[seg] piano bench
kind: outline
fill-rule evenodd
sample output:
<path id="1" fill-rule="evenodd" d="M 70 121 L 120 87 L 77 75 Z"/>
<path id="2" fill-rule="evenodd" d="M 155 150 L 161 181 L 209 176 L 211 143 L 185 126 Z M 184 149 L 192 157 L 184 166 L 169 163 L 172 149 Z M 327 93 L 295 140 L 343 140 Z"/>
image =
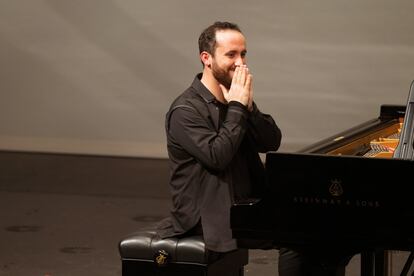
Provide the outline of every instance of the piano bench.
<path id="1" fill-rule="evenodd" d="M 214 253 L 206 249 L 202 236 L 194 236 L 179 238 L 172 238 L 160 239 L 155 231 L 150 230 L 132 233 L 119 242 L 119 251 L 121 256 L 122 266 L 122 276 L 207 276 L 244 276 L 244 267 L 248 262 L 248 251 L 245 249 L 240 249 L 225 253 L 220 254 Z"/>

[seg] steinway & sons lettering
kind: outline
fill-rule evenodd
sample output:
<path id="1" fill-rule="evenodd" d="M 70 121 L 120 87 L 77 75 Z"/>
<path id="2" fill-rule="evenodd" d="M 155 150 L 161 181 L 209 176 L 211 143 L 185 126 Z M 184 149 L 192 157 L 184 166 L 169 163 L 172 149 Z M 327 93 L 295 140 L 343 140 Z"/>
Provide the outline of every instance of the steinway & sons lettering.
<path id="1" fill-rule="evenodd" d="M 379 201 L 373 200 L 357 200 L 359 199 L 353 200 L 344 199 L 326 198 L 313 197 L 299 196 L 294 196 L 293 199 L 293 203 L 298 204 L 305 204 L 323 206 L 340 206 L 349 207 L 372 208 L 376 208 L 380 207 L 380 205 Z"/>

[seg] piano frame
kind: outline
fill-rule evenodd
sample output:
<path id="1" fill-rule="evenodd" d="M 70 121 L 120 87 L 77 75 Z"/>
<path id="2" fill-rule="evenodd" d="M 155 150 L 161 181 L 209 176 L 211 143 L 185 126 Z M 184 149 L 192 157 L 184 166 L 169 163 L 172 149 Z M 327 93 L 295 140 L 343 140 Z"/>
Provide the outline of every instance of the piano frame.
<path id="1" fill-rule="evenodd" d="M 300 153 L 313 153 L 335 155 L 361 155 L 366 148 L 369 142 L 379 137 L 389 136 L 397 130 L 405 114 L 406 107 L 401 105 L 382 105 L 380 108 L 380 117 L 370 120 L 344 131 L 306 147 L 298 151 Z"/>

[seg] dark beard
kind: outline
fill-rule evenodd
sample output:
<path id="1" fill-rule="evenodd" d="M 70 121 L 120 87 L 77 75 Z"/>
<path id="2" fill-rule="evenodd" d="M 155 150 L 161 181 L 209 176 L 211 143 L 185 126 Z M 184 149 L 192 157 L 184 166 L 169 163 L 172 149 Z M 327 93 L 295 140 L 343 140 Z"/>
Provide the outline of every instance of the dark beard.
<path id="1" fill-rule="evenodd" d="M 213 75 L 218 82 L 223 85 L 226 89 L 230 89 L 231 85 L 232 79 L 229 75 L 229 73 L 224 70 L 213 65 L 212 70 Z"/>

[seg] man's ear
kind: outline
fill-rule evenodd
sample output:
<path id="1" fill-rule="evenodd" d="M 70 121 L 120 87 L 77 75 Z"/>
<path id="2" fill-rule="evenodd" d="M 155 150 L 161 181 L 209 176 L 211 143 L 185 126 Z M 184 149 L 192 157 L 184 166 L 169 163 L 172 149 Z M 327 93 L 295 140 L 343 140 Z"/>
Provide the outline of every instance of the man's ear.
<path id="1" fill-rule="evenodd" d="M 201 61 L 204 65 L 206 67 L 211 67 L 211 64 L 212 60 L 211 56 L 208 52 L 204 51 L 201 54 L 200 52 L 200 57 Z"/>

